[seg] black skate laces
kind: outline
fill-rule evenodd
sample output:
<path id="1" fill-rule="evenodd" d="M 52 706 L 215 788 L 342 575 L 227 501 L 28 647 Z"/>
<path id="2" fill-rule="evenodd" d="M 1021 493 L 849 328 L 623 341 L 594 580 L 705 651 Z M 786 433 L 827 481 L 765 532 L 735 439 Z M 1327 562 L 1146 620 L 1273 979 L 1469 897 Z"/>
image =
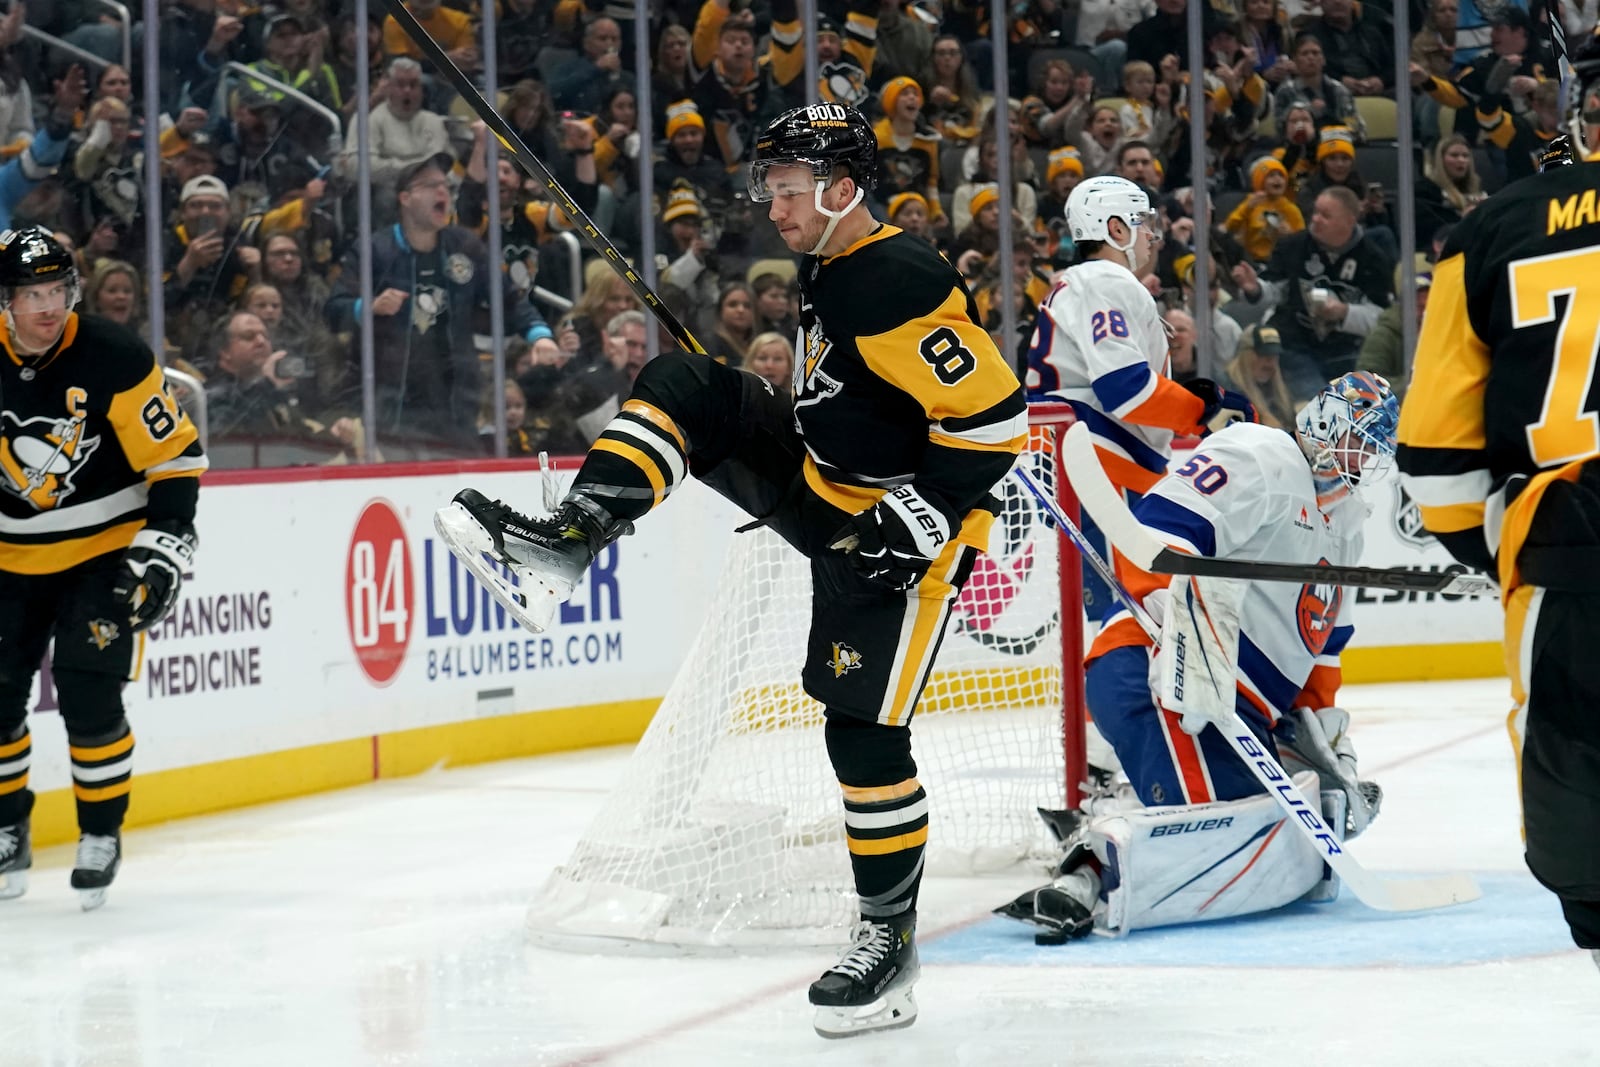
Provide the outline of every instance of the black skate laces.
<path id="1" fill-rule="evenodd" d="M 898 939 L 893 928 L 887 924 L 863 922 L 857 926 L 852 947 L 832 970 L 860 980 L 890 956 Z"/>

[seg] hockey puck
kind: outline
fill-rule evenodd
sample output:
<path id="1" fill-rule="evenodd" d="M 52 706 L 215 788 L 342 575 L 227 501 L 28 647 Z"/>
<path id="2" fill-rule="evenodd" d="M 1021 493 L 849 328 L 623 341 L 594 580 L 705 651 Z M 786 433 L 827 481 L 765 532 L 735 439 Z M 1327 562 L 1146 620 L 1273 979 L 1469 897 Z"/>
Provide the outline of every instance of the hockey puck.
<path id="1" fill-rule="evenodd" d="M 1057 946 L 1066 944 L 1071 938 L 1064 932 L 1039 932 L 1034 934 L 1034 941 L 1037 946 Z"/>

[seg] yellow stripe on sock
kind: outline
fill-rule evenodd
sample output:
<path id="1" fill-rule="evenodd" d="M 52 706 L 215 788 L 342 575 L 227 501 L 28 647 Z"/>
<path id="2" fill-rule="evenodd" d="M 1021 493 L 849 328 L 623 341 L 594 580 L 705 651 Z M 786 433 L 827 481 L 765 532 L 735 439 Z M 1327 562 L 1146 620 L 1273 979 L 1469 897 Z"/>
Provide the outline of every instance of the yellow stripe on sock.
<path id="1" fill-rule="evenodd" d="M 30 735 L 25 734 L 21 739 L 0 746 L 0 760 L 16 756 L 28 749 L 31 740 Z"/>
<path id="2" fill-rule="evenodd" d="M 645 475 L 654 491 L 654 503 L 659 505 L 665 496 L 666 484 L 658 464 L 642 450 L 624 442 L 611 438 L 601 437 L 591 446 L 591 450 L 608 452 L 617 455 L 638 467 Z"/>
<path id="3" fill-rule="evenodd" d="M 0 782 L 0 795 L 5 795 L 25 789 L 28 783 L 28 774 L 25 772 L 18 778 L 12 781 Z"/>
<path id="4" fill-rule="evenodd" d="M 684 435 L 673 419 L 658 408 L 644 401 L 636 399 L 630 399 L 622 405 L 621 411 L 639 416 L 671 436 L 686 455 L 688 451 Z"/>
<path id="5" fill-rule="evenodd" d="M 882 803 L 910 796 L 920 788 L 919 781 L 914 777 L 893 785 L 870 787 L 856 787 L 841 783 L 841 789 L 846 800 L 858 804 Z"/>
<path id="6" fill-rule="evenodd" d="M 133 748 L 134 737 L 131 731 L 122 738 L 104 745 L 95 747 L 81 747 L 69 745 L 69 752 L 72 759 L 78 762 L 94 762 L 125 754 Z"/>
<path id="7" fill-rule="evenodd" d="M 925 845 L 928 834 L 928 826 L 924 826 L 910 833 L 879 839 L 859 839 L 847 836 L 848 851 L 856 855 L 884 855 Z"/>
<path id="8" fill-rule="evenodd" d="M 131 779 L 122 782 L 98 788 L 87 788 L 75 783 L 73 787 L 74 795 L 80 800 L 88 802 L 103 801 L 127 795 L 131 790 Z"/>

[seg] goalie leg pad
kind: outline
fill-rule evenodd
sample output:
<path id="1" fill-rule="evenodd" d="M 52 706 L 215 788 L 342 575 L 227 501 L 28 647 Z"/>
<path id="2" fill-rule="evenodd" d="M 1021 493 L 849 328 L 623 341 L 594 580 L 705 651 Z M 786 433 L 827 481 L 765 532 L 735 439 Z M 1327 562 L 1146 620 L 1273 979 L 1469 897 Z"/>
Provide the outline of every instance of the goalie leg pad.
<path id="1" fill-rule="evenodd" d="M 1224 739 L 1213 727 L 1194 737 L 1183 730 L 1179 714 L 1156 709 L 1149 683 L 1151 660 L 1149 648 L 1128 646 L 1115 649 L 1096 659 L 1086 671 L 1086 698 L 1099 730 L 1112 745 L 1141 802 L 1148 806 L 1206 803 L 1236 799 L 1261 793 L 1261 786 Z M 1251 708 L 1245 719 L 1267 745 L 1258 714 Z"/>
<path id="2" fill-rule="evenodd" d="M 1090 842 L 1102 866 L 1103 915 L 1097 916 L 1097 926 L 1110 933 L 1230 917 L 1274 909 L 1302 898 L 1322 881 L 1324 865 L 1320 852 L 1294 827 L 1273 799 L 1264 795 L 1225 803 L 1134 811 L 1099 817 L 1090 826 Z M 1297 787 L 1315 796 L 1317 778 L 1308 772 L 1295 778 Z"/>

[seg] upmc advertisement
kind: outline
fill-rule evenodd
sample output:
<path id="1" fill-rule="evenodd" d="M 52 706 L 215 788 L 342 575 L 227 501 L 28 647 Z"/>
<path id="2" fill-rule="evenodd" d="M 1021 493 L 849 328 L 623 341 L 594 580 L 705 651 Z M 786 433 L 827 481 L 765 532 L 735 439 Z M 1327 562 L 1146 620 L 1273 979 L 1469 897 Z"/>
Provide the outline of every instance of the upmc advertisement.
<path id="1" fill-rule="evenodd" d="M 543 498 L 539 474 L 493 471 L 360 478 L 347 469 L 208 478 L 201 495 L 195 570 L 171 615 L 147 635 L 138 676 L 125 690 L 140 774 L 509 714 L 595 707 L 662 697 L 701 625 L 741 515 L 710 491 L 692 481 L 601 556 L 547 633 L 533 636 L 516 626 L 435 538 L 433 511 L 466 484 L 530 510 Z M 1342 600 L 1353 609 L 1359 649 L 1404 646 L 1427 658 L 1418 646 L 1497 641 L 1502 619 L 1492 596 L 1471 599 L 1360 590 Z M 1366 564 L 1441 569 L 1451 562 L 1442 549 L 1419 531 L 1413 509 L 1392 483 L 1370 488 L 1376 506 L 1367 527 Z M 1002 546 L 975 575 L 958 633 L 982 645 L 988 635 L 983 593 L 997 582 L 1054 582 L 1054 568 L 1019 568 L 1019 557 Z M 54 690 L 45 672 L 37 691 L 32 786 L 42 792 L 70 786 L 63 733 L 53 718 Z"/>

